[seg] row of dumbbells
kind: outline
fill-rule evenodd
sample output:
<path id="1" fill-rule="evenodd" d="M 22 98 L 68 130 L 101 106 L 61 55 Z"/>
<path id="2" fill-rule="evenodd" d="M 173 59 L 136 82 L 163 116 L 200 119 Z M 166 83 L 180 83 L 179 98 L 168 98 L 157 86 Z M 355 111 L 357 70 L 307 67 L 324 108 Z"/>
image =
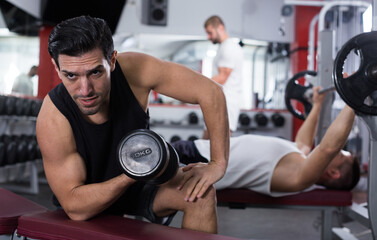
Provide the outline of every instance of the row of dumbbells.
<path id="1" fill-rule="evenodd" d="M 41 159 L 41 153 L 35 135 L 0 135 L 0 167 L 30 161 L 37 159 Z"/>
<path id="2" fill-rule="evenodd" d="M 0 98 L 0 115 L 19 116 L 32 116 L 36 117 L 38 114 L 42 104 L 42 101 L 39 99 L 31 99 L 12 96 L 7 96 L 1 95 Z"/>
<path id="3" fill-rule="evenodd" d="M 264 113 L 260 112 L 254 115 L 254 122 L 255 120 L 257 126 L 260 127 L 264 127 L 268 125 L 269 119 Z M 285 123 L 285 118 L 280 113 L 276 112 L 271 115 L 270 119 L 275 127 L 283 127 Z M 241 127 L 249 127 L 252 121 L 252 119 L 249 115 L 245 113 L 241 113 L 239 116 L 239 123 Z"/>
<path id="4" fill-rule="evenodd" d="M 194 112 L 190 112 L 184 119 L 180 120 L 172 120 L 168 122 L 165 120 L 161 120 L 153 119 L 151 122 L 151 124 L 162 125 L 168 124 L 173 125 L 198 125 L 199 123 L 199 116 Z"/>

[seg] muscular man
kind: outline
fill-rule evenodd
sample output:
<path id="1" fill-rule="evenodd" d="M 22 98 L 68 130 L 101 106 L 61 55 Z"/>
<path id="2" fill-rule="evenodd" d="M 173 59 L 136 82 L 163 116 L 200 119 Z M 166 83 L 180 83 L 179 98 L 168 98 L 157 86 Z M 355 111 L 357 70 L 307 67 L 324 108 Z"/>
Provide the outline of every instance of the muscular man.
<path id="1" fill-rule="evenodd" d="M 223 86 L 224 93 L 226 98 L 229 121 L 230 134 L 237 129 L 238 118 L 242 101 L 242 93 L 243 55 L 241 47 L 229 37 L 225 29 L 224 21 L 218 16 L 212 16 L 206 20 L 204 27 L 207 34 L 207 37 L 212 43 L 220 45 L 216 56 L 213 63 L 213 74 L 212 79 Z M 203 134 L 203 139 L 208 139 L 208 132 L 206 129 Z"/>
<path id="2" fill-rule="evenodd" d="M 275 137 L 253 135 L 249 134 L 230 138 L 230 155 L 228 167 L 225 176 L 215 184 L 216 189 L 233 188 L 247 188 L 270 196 L 281 196 L 310 189 L 315 184 L 321 185 L 330 189 L 336 189 L 351 190 L 357 183 L 360 176 L 359 162 L 348 152 L 342 149 L 352 128 L 355 115 L 353 110 L 348 105 L 344 108 L 328 129 L 322 141 L 311 151 L 315 135 L 318 119 L 324 95 L 318 95 L 318 88 L 314 88 L 313 108 L 298 132 L 294 142 Z M 209 141 L 200 139 L 193 142 L 173 142 L 172 144 L 179 154 L 182 162 L 189 165 L 183 170 L 187 170 L 194 166 L 193 162 L 209 162 Z"/>
<path id="3" fill-rule="evenodd" d="M 48 49 L 53 64 L 62 82 L 46 96 L 37 120 L 37 138 L 42 153 L 45 172 L 49 184 L 59 203 L 72 220 L 86 220 L 104 211 L 109 213 L 121 215 L 126 214 L 141 215 L 153 222 L 159 222 L 162 217 L 171 216 L 178 210 L 184 211 L 182 228 L 215 233 L 217 229 L 216 203 L 213 184 L 223 176 L 226 170 L 229 147 L 229 132 L 225 99 L 221 87 L 212 81 L 180 65 L 163 61 L 144 54 L 130 52 L 118 54 L 114 49 L 111 32 L 104 20 L 87 16 L 82 16 L 64 21 L 56 26 L 49 36 Z M 136 181 L 123 174 L 116 157 L 118 142 L 131 130 L 149 127 L 148 97 L 151 89 L 184 102 L 200 105 L 208 128 L 211 132 L 211 163 L 197 167 L 185 172 L 180 170 L 174 179 L 159 187 Z"/>

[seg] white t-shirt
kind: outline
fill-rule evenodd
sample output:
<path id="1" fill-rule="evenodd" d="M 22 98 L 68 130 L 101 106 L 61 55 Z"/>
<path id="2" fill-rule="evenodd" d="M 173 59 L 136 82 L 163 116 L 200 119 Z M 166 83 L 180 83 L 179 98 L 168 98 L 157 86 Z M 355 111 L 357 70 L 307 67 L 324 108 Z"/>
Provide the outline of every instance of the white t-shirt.
<path id="1" fill-rule="evenodd" d="M 213 76 L 218 75 L 218 68 L 221 67 L 231 68 L 232 72 L 223 86 L 224 94 L 226 98 L 228 111 L 230 130 L 235 131 L 237 128 L 238 118 L 242 101 L 242 93 L 243 85 L 242 81 L 243 71 L 243 53 L 242 49 L 237 42 L 233 39 L 228 38 L 220 44 L 218 51 L 213 63 Z"/>
<path id="2" fill-rule="evenodd" d="M 276 197 L 294 194 L 296 192 L 271 192 L 270 186 L 273 172 L 278 162 L 286 155 L 293 152 L 301 153 L 295 143 L 281 138 L 248 134 L 230 138 L 230 150 L 228 166 L 225 174 L 223 178 L 215 184 L 216 189 L 235 188 L 247 188 L 260 193 Z M 210 151 L 209 140 L 198 139 L 194 141 L 195 145 L 202 156 L 207 159 L 210 159 Z M 306 191 L 313 189 L 314 187 L 312 188 L 304 190 Z"/>
<path id="3" fill-rule="evenodd" d="M 19 93 L 27 95 L 33 95 L 33 83 L 31 79 L 28 75 L 24 74 L 20 74 L 15 80 L 12 88 L 12 92 L 15 93 Z"/>

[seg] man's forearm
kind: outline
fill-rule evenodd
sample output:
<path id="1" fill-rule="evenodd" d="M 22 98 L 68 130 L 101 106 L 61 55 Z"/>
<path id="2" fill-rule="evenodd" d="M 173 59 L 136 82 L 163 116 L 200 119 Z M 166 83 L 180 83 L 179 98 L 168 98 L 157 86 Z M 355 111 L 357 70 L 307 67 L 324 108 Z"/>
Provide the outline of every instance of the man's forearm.
<path id="1" fill-rule="evenodd" d="M 114 203 L 134 181 L 127 177 L 127 176 L 123 174 L 116 177 L 105 182 L 99 183 L 90 184 L 79 186 L 73 189 L 70 193 L 70 197 L 64 200 L 66 201 L 61 203 L 63 208 L 69 217 L 74 220 L 86 220 L 100 213 L 106 209 Z"/>
<path id="2" fill-rule="evenodd" d="M 333 150 L 337 152 L 341 150 L 345 144 L 348 138 L 349 134 L 352 129 L 355 116 L 353 109 L 346 105 L 334 121 L 330 126 L 325 135 L 320 143 L 320 144 L 324 148 L 331 149 L 329 150 L 335 149 Z"/>
<path id="3" fill-rule="evenodd" d="M 319 115 L 320 115 L 321 105 L 322 104 L 314 104 L 308 116 L 305 120 L 297 133 L 295 140 L 296 144 L 298 145 L 302 145 L 306 146 L 310 148 L 313 146 L 314 142 L 314 138 L 316 133 Z"/>
<path id="4" fill-rule="evenodd" d="M 201 104 L 202 109 L 204 117 L 210 137 L 210 141 L 211 161 L 214 161 L 225 169 L 226 169 L 227 165 L 227 161 L 229 156 L 229 125 L 225 97 L 223 93 L 221 88 L 217 88 L 212 100 L 210 100 L 206 103 Z"/>

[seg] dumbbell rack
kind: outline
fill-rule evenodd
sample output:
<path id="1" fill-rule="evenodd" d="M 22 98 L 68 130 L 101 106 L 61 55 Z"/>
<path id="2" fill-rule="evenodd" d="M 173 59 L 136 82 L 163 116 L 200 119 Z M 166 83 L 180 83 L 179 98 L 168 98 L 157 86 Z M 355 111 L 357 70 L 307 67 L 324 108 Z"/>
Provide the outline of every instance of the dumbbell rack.
<path id="1" fill-rule="evenodd" d="M 172 140 L 192 140 L 201 138 L 205 127 L 204 121 L 200 107 L 195 105 L 180 105 L 158 104 L 151 104 L 149 110 L 151 118 L 150 121 L 150 128 L 159 134 L 168 142 L 172 142 Z M 292 116 L 287 110 L 277 110 L 253 109 L 251 110 L 242 110 L 239 116 L 245 116 L 248 120 L 246 122 L 239 120 L 238 127 L 232 136 L 239 136 L 245 134 L 255 134 L 272 136 L 276 136 L 291 140 L 292 136 L 292 131 L 293 122 Z M 280 121 L 276 121 L 275 116 L 279 115 Z"/>
<path id="2" fill-rule="evenodd" d="M 238 125 L 237 129 L 232 136 L 237 136 L 245 134 L 253 134 L 279 137 L 290 140 L 292 139 L 293 125 L 293 120 L 292 116 L 288 111 L 284 110 L 278 110 L 256 109 L 252 109 L 250 110 L 241 110 L 239 117 Z M 276 116 L 280 119 L 275 118 Z"/>
<path id="3" fill-rule="evenodd" d="M 18 97 L 10 96 L 1 96 L 0 111 L 0 136 L 3 149 L 2 155 L 0 157 L 1 161 L 0 168 L 0 182 L 4 188 L 6 188 L 12 191 L 33 194 L 37 194 L 39 191 L 39 172 L 43 171 L 42 162 L 38 146 L 35 137 L 35 133 L 36 117 L 39 111 L 41 100 L 26 99 L 18 100 L 20 102 L 24 102 L 26 105 L 17 105 L 9 106 L 10 102 L 5 101 L 8 98 L 12 98 L 14 104 L 14 100 Z M 32 150 L 34 154 L 30 154 L 28 150 Z M 11 144 L 14 148 L 7 147 Z M 12 149 L 12 153 L 6 151 Z M 39 107 L 39 108 L 35 106 L 35 102 Z M 18 108 L 23 107 L 22 111 Z M 33 109 L 32 108 L 32 104 L 34 104 Z"/>
<path id="4" fill-rule="evenodd" d="M 196 139 L 201 138 L 204 128 L 204 121 L 202 117 L 200 107 L 193 105 L 180 105 L 158 104 L 151 104 L 149 110 L 151 118 L 150 123 L 150 128 L 154 131 L 161 135 L 167 142 L 172 142 L 171 140 L 175 138 L 178 140 L 192 140 Z"/>

